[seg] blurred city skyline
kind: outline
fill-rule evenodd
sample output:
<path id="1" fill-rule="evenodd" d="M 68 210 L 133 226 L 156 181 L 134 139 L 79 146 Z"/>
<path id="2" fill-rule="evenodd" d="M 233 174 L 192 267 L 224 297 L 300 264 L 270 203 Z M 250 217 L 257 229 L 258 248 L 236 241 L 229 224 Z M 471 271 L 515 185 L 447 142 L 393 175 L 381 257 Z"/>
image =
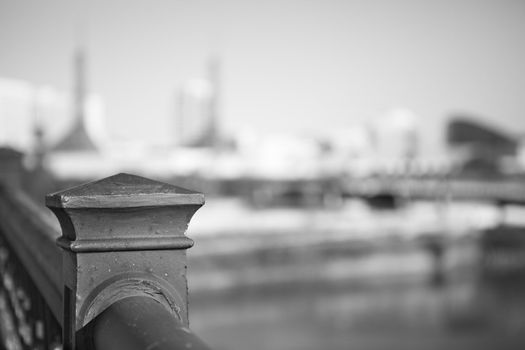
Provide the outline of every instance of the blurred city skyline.
<path id="1" fill-rule="evenodd" d="M 391 110 L 404 109 L 412 111 L 417 117 L 422 140 L 420 147 L 423 155 L 442 152 L 444 125 L 451 114 L 458 112 L 482 117 L 484 121 L 516 133 L 525 132 L 525 100 L 522 95 L 525 90 L 525 43 L 522 39 L 525 28 L 525 3 L 517 1 L 323 1 L 251 2 L 230 0 L 218 2 L 208 1 L 112 1 L 72 2 L 57 0 L 45 2 L 0 0 L 0 77 L 18 79 L 67 91 L 72 89 L 72 58 L 75 47 L 80 43 L 87 51 L 88 90 L 102 97 L 105 108 L 105 121 L 110 136 L 153 142 L 167 142 L 177 137 L 177 91 L 191 79 L 206 77 L 206 65 L 211 56 L 221 60 L 221 85 L 219 110 L 221 129 L 228 133 L 244 129 L 263 131 L 311 133 L 334 130 L 372 122 L 389 115 Z M 3 119 L 4 124 L 18 121 Z"/>
<path id="2" fill-rule="evenodd" d="M 0 348 L 67 348 L 69 340 L 96 341 L 107 339 L 118 345 L 127 330 L 111 327 L 113 312 L 137 334 L 148 337 L 126 337 L 151 348 L 166 346 L 173 325 L 186 318 L 188 295 L 192 330 L 215 349 L 287 350 L 350 349 L 525 349 L 525 81 L 525 0 L 314 0 L 266 1 L 232 0 L 105 0 L 0 1 L 0 341 Z M 124 305 L 142 292 L 156 297 L 172 316 L 155 334 L 134 316 L 150 303 Z M 67 264 L 72 253 L 80 253 L 76 266 Z M 65 251 L 64 267 L 56 241 Z"/>

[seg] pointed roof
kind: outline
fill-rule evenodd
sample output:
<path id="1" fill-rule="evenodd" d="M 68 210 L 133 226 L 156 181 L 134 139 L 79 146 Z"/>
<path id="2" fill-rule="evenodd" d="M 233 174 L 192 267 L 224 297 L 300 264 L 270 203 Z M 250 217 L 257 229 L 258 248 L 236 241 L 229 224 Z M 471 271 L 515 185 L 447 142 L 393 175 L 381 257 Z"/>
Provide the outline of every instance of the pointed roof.
<path id="1" fill-rule="evenodd" d="M 467 145 L 490 148 L 492 152 L 497 152 L 502 154 L 515 155 L 518 149 L 518 140 L 515 136 L 500 130 L 495 127 L 485 125 L 472 117 L 456 116 L 449 122 L 447 130 L 447 140 L 450 146 Z"/>
<path id="2" fill-rule="evenodd" d="M 68 135 L 61 141 L 53 147 L 52 151 L 65 152 L 98 152 L 97 148 L 91 140 L 86 131 L 84 125 L 82 121 L 78 121 Z"/>
<path id="3" fill-rule="evenodd" d="M 0 159 L 20 159 L 23 157 L 23 153 L 19 151 L 9 147 L 0 147 Z"/>
<path id="4" fill-rule="evenodd" d="M 46 198 L 46 206 L 53 208 L 121 208 L 144 207 L 171 206 L 176 205 L 200 205 L 204 204 L 204 194 L 188 190 L 172 185 L 125 173 L 120 173 L 97 181 L 88 183 L 66 190 L 47 195 Z"/>

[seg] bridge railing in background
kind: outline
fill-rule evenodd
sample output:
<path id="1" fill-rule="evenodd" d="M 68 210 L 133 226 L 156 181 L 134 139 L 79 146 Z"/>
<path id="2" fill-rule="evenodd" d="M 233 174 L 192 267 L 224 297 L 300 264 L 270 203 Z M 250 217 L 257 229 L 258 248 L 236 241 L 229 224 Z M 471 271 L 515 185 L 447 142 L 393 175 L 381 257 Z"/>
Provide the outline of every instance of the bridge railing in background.
<path id="1" fill-rule="evenodd" d="M 465 200 L 501 204 L 525 205 L 525 189 L 522 179 L 501 178 L 497 179 L 472 179 L 456 177 L 429 178 L 391 177 L 383 177 L 379 176 L 365 179 L 347 179 L 341 180 L 340 187 L 343 196 L 352 197 L 369 198 L 381 194 L 386 194 L 397 198 L 406 199 L 434 200 L 447 199 L 458 201 Z"/>
<path id="2" fill-rule="evenodd" d="M 17 177 L 10 172 L 8 176 L 1 176 L 0 209 L 0 267 L 2 275 L 0 286 L 0 329 L 3 345 L 8 349 L 205 349 L 205 344 L 188 329 L 188 306 L 186 271 L 186 250 L 194 244 L 184 233 L 192 216 L 205 201 L 202 194 L 132 175 L 121 174 L 47 196 L 46 204 L 57 217 L 61 228 L 18 188 Z M 20 157 L 12 157 L 8 161 L 19 161 Z M 0 172 L 12 167 L 6 164 Z"/>

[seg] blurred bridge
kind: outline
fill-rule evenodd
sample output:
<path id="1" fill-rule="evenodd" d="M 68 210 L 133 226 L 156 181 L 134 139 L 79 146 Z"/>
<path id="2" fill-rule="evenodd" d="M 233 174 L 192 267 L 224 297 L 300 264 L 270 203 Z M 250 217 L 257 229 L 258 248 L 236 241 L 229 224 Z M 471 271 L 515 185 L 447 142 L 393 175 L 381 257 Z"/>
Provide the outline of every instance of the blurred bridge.
<path id="1" fill-rule="evenodd" d="M 363 179 L 349 179 L 341 182 L 341 193 L 347 197 L 355 197 L 370 198 L 381 194 L 404 199 L 435 200 L 460 200 L 493 202 L 499 204 L 516 204 L 521 205 L 525 204 L 525 179 L 478 179 L 456 178 L 421 178 L 399 177 L 394 178 L 386 177 Z"/>
<path id="2" fill-rule="evenodd" d="M 417 200 L 440 201 L 476 201 L 489 202 L 499 205 L 513 204 L 518 205 L 525 205 L 525 178 L 502 178 L 480 179 L 444 176 L 440 175 L 435 177 L 397 176 L 377 176 L 365 178 L 325 178 L 282 180 L 245 179 L 238 182 L 237 193 L 244 196 L 255 205 L 262 206 L 279 204 L 300 205 L 330 205 L 330 203 L 339 203 L 345 198 L 360 198 L 373 205 L 381 200 L 392 201 Z M 217 185 L 221 188 L 233 188 L 231 183 Z"/>

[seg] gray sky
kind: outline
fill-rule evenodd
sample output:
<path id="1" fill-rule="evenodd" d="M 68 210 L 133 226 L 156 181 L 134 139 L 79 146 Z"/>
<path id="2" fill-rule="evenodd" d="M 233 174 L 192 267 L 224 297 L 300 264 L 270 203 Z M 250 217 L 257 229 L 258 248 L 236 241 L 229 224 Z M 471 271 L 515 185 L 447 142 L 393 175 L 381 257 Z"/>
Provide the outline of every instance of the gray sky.
<path id="1" fill-rule="evenodd" d="M 508 130 L 525 132 L 525 0 L 444 0 L 438 1 L 404 0 L 359 1 L 347 0 L 305 0 L 285 1 L 211 0 L 87 1 L 83 17 L 78 15 L 79 2 L 64 0 L 0 0 L 0 76 L 23 79 L 64 89 L 71 88 L 71 57 L 80 18 L 84 17 L 86 42 L 89 49 L 89 89 L 102 95 L 106 103 L 109 130 L 114 134 L 150 140 L 156 138 L 166 140 L 175 136 L 175 91 L 187 79 L 204 75 L 206 59 L 214 53 L 222 59 L 223 99 L 221 105 L 224 130 L 251 127 L 259 130 L 307 132 L 340 128 L 376 118 L 393 108 L 408 108 L 421 117 L 424 152 L 435 152 L 439 147 L 444 120 L 454 111 L 466 111 L 478 114 Z"/>

